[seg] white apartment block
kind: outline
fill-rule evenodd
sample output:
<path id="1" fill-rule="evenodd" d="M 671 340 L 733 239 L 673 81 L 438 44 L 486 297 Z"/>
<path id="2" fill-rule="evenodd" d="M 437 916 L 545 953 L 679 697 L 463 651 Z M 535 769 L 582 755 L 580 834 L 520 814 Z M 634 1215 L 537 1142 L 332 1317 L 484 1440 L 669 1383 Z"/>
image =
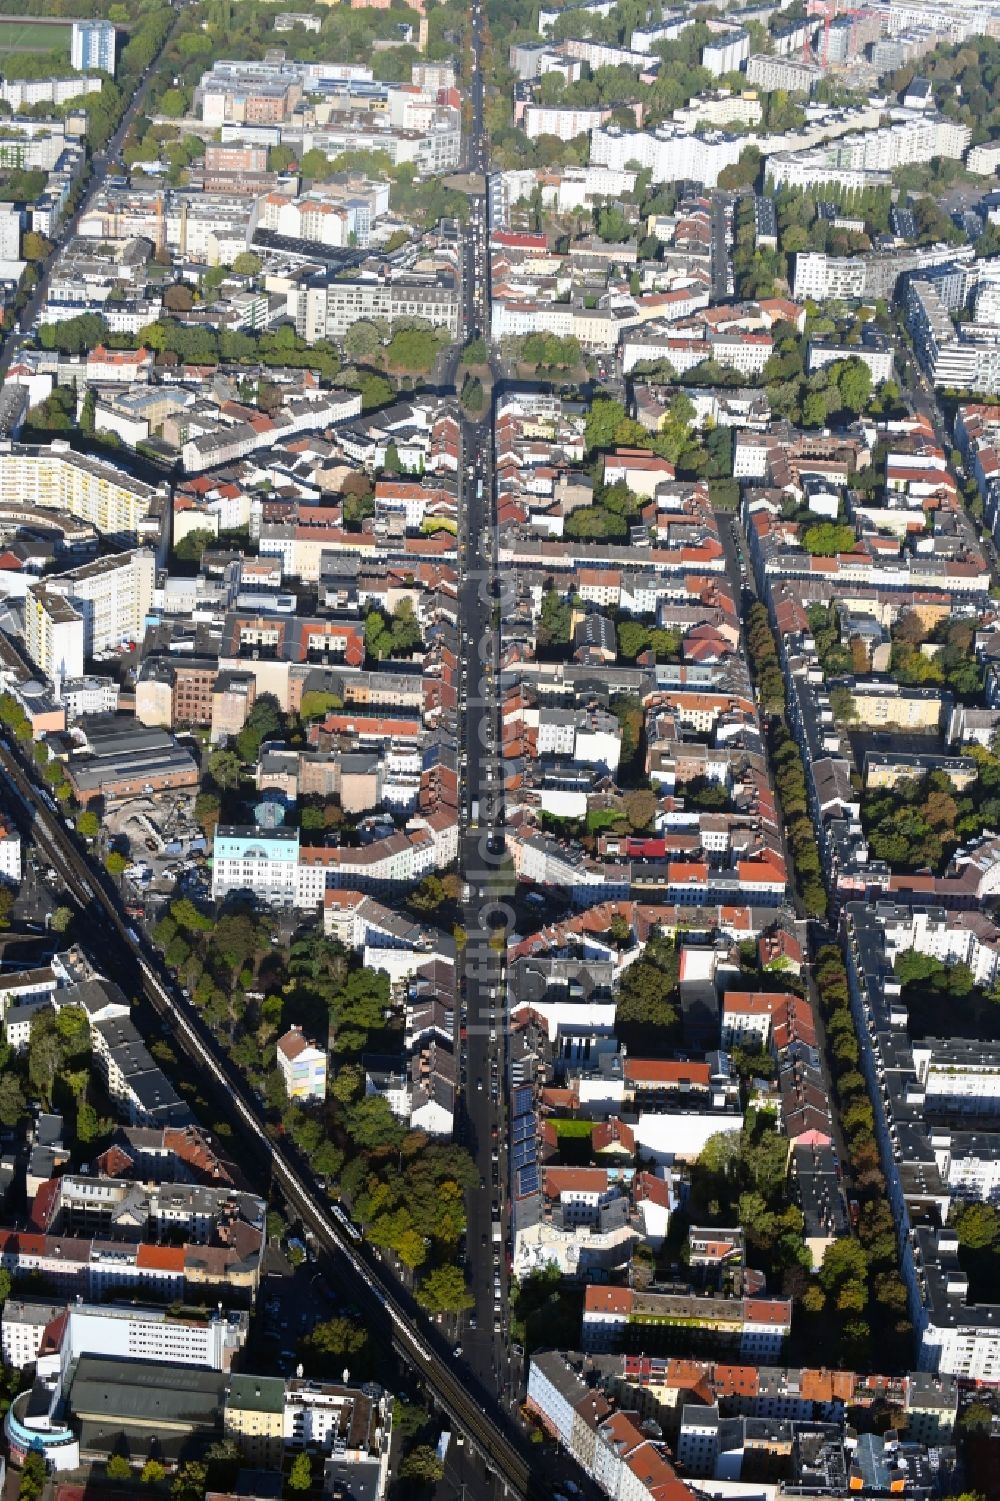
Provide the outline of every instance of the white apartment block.
<path id="1" fill-rule="evenodd" d="M 380 1498 L 387 1494 L 392 1423 L 392 1398 L 386 1393 L 376 1396 L 366 1387 L 371 1410 L 371 1423 L 359 1424 L 353 1421 L 359 1394 L 349 1388 L 295 1378 L 287 1382 L 284 1403 L 284 1445 L 291 1450 L 317 1450 L 333 1455 L 341 1463 L 364 1465 L 373 1469 L 370 1484 L 362 1484 L 359 1474 L 358 1492 Z"/>
<path id="2" fill-rule="evenodd" d="M 58 439 L 46 447 L 30 447 L 0 442 L 0 506 L 15 504 L 59 509 L 94 526 L 103 536 L 127 546 L 149 530 L 147 523 L 156 506 L 167 504 L 167 486 L 155 488 L 138 481 L 112 465 L 72 451 L 66 442 Z"/>
<path id="3" fill-rule="evenodd" d="M 738 71 L 749 56 L 750 39 L 748 31 L 737 29 L 719 34 L 706 44 L 702 52 L 701 65 L 716 76 Z"/>
<path id="4" fill-rule="evenodd" d="M 4 1304 L 0 1329 L 3 1359 L 8 1366 L 16 1370 L 22 1370 L 36 1361 L 45 1331 L 53 1321 L 66 1312 L 66 1303 L 38 1298 L 23 1298 L 10 1296 Z"/>
<path id="5" fill-rule="evenodd" d="M 753 126 L 759 124 L 764 113 L 759 98 L 752 92 L 736 93 L 723 89 L 716 92 L 693 97 L 686 107 L 675 110 L 671 116 L 671 123 L 686 129 L 694 130 L 698 125 L 708 125 L 722 127 L 736 123 Z"/>
<path id="6" fill-rule="evenodd" d="M 972 137 L 969 127 L 935 114 L 911 111 L 889 125 L 873 130 L 843 135 L 837 139 L 801 152 L 792 151 L 777 153 L 769 157 L 766 172 L 777 187 L 783 185 L 803 187 L 837 181 L 846 186 L 864 186 L 873 174 L 885 174 L 901 166 L 928 161 L 935 156 L 960 160 Z"/>
<path id="7" fill-rule="evenodd" d="M 136 1306 L 118 1307 L 107 1305 L 74 1303 L 69 1305 L 67 1326 L 62 1341 L 60 1359 L 63 1369 L 84 1354 L 100 1354 L 109 1358 L 189 1365 L 216 1371 L 228 1371 L 247 1338 L 249 1318 L 245 1312 L 211 1313 L 204 1318 L 175 1314 L 164 1308 Z"/>
<path id="8" fill-rule="evenodd" d="M 948 911 L 942 908 L 898 907 L 891 909 L 883 907 L 880 913 L 887 958 L 891 961 L 900 953 L 912 949 L 949 966 L 958 963 L 964 964 L 972 971 L 976 984 L 988 988 L 994 983 L 1000 971 L 1000 949 L 987 938 L 981 938 L 977 930 L 979 922 L 977 917 Z"/>
<path id="9" fill-rule="evenodd" d="M 8 104 L 15 115 L 21 110 L 39 104 L 51 104 L 60 105 L 80 96 L 100 92 L 104 82 L 99 78 L 74 76 L 63 78 L 45 78 L 26 80 L 11 80 L 0 83 L 0 98 Z"/>
<path id="10" fill-rule="evenodd" d="M 1000 142 L 989 142 L 972 148 L 969 152 L 966 162 L 967 171 L 984 176 L 993 176 L 1000 165 Z"/>
<path id="11" fill-rule="evenodd" d="M 872 187 L 891 185 L 891 175 L 884 172 L 875 172 L 839 161 L 835 148 L 819 147 L 801 152 L 778 153 L 768 158 L 766 172 L 770 187 L 774 190 L 782 187 L 806 189 L 816 187 L 839 188 L 847 192 L 856 192 Z"/>
<path id="12" fill-rule="evenodd" d="M 15 262 L 20 259 L 21 237 L 23 222 L 22 211 L 15 204 L 3 204 L 0 208 L 0 261 Z"/>
<path id="13" fill-rule="evenodd" d="M 0 817 L 0 884 L 20 884 L 22 868 L 20 835 L 14 826 L 4 817 Z"/>
<path id="14" fill-rule="evenodd" d="M 590 108 L 548 107 L 530 104 L 525 107 L 522 123 L 523 129 L 530 139 L 536 139 L 543 135 L 551 135 L 568 142 L 579 135 L 598 129 L 611 113 L 608 109 Z"/>
<path id="15" fill-rule="evenodd" d="M 632 49 L 645 55 L 650 55 L 657 43 L 677 39 L 686 28 L 694 23 L 694 19 L 686 16 L 672 19 L 667 19 L 648 27 L 635 29 L 632 34 L 631 43 Z"/>
<path id="16" fill-rule="evenodd" d="M 985 1131 L 953 1131 L 942 1129 L 932 1132 L 931 1141 L 939 1171 L 955 1197 L 964 1200 L 988 1203 L 997 1206 L 1000 1202 L 1000 1133 Z"/>
<path id="17" fill-rule="evenodd" d="M 369 244 L 372 224 L 389 209 L 388 184 L 375 183 L 354 194 L 342 194 L 320 189 L 292 199 L 281 193 L 269 193 L 259 200 L 260 226 L 289 237 L 337 247 L 355 243 L 363 247 Z"/>
<path id="18" fill-rule="evenodd" d="M 278 1040 L 276 1047 L 277 1064 L 282 1076 L 286 1097 L 290 1100 L 324 1100 L 326 1093 L 327 1071 L 327 1053 L 305 1037 L 300 1027 L 294 1026 Z"/>
<path id="19" fill-rule="evenodd" d="M 324 337 L 341 338 L 356 321 L 383 320 L 390 325 L 403 318 L 423 318 L 435 326 L 446 328 L 453 339 L 459 335 L 461 297 L 457 290 L 428 281 L 334 281 L 325 286 L 296 289 L 288 294 L 288 314 L 294 320 L 297 332 L 311 343 Z"/>
<path id="20" fill-rule="evenodd" d="M 636 175 L 635 171 L 619 171 L 600 166 L 566 167 L 554 172 L 531 168 L 506 171 L 491 181 L 491 194 L 498 190 L 503 204 L 502 220 L 507 223 L 510 205 L 529 198 L 536 188 L 540 188 L 543 206 L 562 212 L 591 206 L 599 200 L 620 198 L 634 189 Z"/>
<path id="21" fill-rule="evenodd" d="M 635 163 L 651 172 L 653 182 L 693 180 L 713 188 L 725 167 L 736 164 L 749 138 L 711 132 L 699 134 L 663 124 L 655 133 L 624 132 L 617 125 L 593 130 L 591 138 L 591 163 L 623 170 Z"/>
<path id="22" fill-rule="evenodd" d="M 747 83 L 767 92 L 779 90 L 809 94 L 822 76 L 822 70 L 818 65 L 790 57 L 786 58 L 764 54 L 755 54 L 748 57 L 746 71 Z"/>
<path id="23" fill-rule="evenodd" d="M 1000 1055 L 992 1045 L 952 1039 L 925 1039 L 911 1044 L 917 1085 L 922 1090 L 928 1111 L 979 1117 L 1000 1115 Z"/>
<path id="24" fill-rule="evenodd" d="M 820 301 L 830 299 L 845 300 L 892 295 L 899 276 L 904 273 L 955 264 L 956 269 L 973 260 L 973 247 L 934 245 L 888 254 L 873 253 L 842 257 L 831 256 L 821 252 L 802 252 L 795 255 L 793 297 L 797 300 L 812 298 Z"/>
<path id="25" fill-rule="evenodd" d="M 220 825 L 215 833 L 212 899 L 218 901 L 234 891 L 250 891 L 260 903 L 288 908 L 296 905 L 299 852 L 299 837 L 296 829 L 268 829 Z"/>
<path id="26" fill-rule="evenodd" d="M 809 342 L 807 358 L 807 370 L 810 374 L 840 360 L 857 359 L 867 366 L 871 374 L 873 385 L 878 385 L 892 378 L 894 363 L 894 350 L 892 346 L 882 349 L 863 345 L 851 346 L 836 346 L 814 340 Z"/>
<path id="27" fill-rule="evenodd" d="M 152 550 L 141 549 L 97 559 L 65 574 L 50 576 L 28 590 L 25 603 L 24 642 L 28 653 L 41 672 L 51 679 L 82 678 L 86 658 L 141 641 L 153 597 L 156 561 Z"/>
<path id="28" fill-rule="evenodd" d="M 539 303 L 531 301 L 495 300 L 491 304 L 491 338 L 498 340 L 508 337 L 523 337 L 534 332 L 545 332 L 561 337 L 576 337 L 584 349 L 610 351 L 617 347 L 623 324 L 610 309 L 587 309 L 561 303 Z"/>
<path id="29" fill-rule="evenodd" d="M 922 361 L 935 387 L 955 387 L 990 393 L 1000 392 L 1000 330 L 994 327 L 969 324 L 956 328 L 948 308 L 931 280 L 914 279 L 908 287 L 907 320 Z"/>

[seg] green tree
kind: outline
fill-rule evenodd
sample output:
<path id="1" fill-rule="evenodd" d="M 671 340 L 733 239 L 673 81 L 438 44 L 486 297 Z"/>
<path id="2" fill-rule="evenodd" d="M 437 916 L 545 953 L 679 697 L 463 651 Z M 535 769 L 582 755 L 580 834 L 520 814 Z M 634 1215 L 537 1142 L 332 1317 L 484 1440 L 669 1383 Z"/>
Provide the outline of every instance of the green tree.
<path id="1" fill-rule="evenodd" d="M 860 413 L 865 409 L 870 399 L 872 387 L 871 373 L 867 365 L 859 359 L 851 359 L 838 368 L 837 384 L 843 406 L 851 412 Z"/>
<path id="2" fill-rule="evenodd" d="M 39 1501 L 46 1484 L 47 1478 L 46 1462 L 41 1453 L 32 1449 L 27 1455 L 21 1470 L 19 1489 L 19 1501 Z"/>
<path id="3" fill-rule="evenodd" d="M 94 436 L 96 429 L 95 417 L 96 411 L 96 390 L 92 387 L 88 386 L 80 412 L 79 422 L 81 431 L 90 436 Z"/>
<path id="4" fill-rule="evenodd" d="M 290 146 L 278 144 L 269 148 L 267 165 L 269 171 L 277 173 L 285 172 L 294 162 L 296 158 L 296 153 Z"/>
<path id="5" fill-rule="evenodd" d="M 82 810 L 77 817 L 76 824 L 77 832 L 83 837 L 89 839 L 96 838 L 100 830 L 100 824 L 96 814 L 89 810 Z"/>
<path id="6" fill-rule="evenodd" d="M 305 152 L 299 161 L 299 169 L 303 178 L 310 180 L 327 180 L 331 171 L 331 162 L 324 152 L 315 148 Z"/>
<path id="7" fill-rule="evenodd" d="M 852 525 L 823 522 L 807 528 L 802 535 L 802 547 L 815 556 L 829 557 L 839 553 L 852 551 L 855 544 L 855 533 Z"/>
<path id="8" fill-rule="evenodd" d="M 407 1483 L 422 1486 L 433 1486 L 439 1484 L 444 1478 L 444 1465 L 439 1459 L 434 1448 L 427 1445 L 419 1445 L 410 1451 L 401 1462 L 399 1470 L 400 1479 Z"/>
<path id="9" fill-rule="evenodd" d="M 302 696 L 299 708 L 299 715 L 303 722 L 307 722 L 324 718 L 331 712 L 340 711 L 343 707 L 343 703 L 340 697 L 334 693 L 315 690 L 307 690 Z"/>
<path id="10" fill-rule="evenodd" d="M 132 1477 L 132 1468 L 128 1460 L 120 1454 L 113 1454 L 106 1463 L 106 1474 L 109 1479 L 116 1481 L 130 1481 Z"/>
<path id="11" fill-rule="evenodd" d="M 1000 1213 L 990 1205 L 982 1202 L 972 1202 L 961 1207 L 955 1215 L 955 1226 L 960 1246 L 972 1250 L 982 1250 L 996 1247 L 1000 1241 Z"/>
<path id="12" fill-rule="evenodd" d="M 346 1317 L 336 1317 L 315 1325 L 303 1346 L 303 1352 L 310 1364 L 317 1372 L 328 1371 L 339 1372 L 345 1365 L 352 1366 L 369 1351 L 369 1339 L 367 1331 L 359 1321 Z"/>
<path id="13" fill-rule="evenodd" d="M 233 751 L 226 749 L 217 749 L 209 755 L 207 763 L 208 774 L 214 784 L 224 790 L 238 787 L 242 774 L 242 764 L 239 756 Z"/>
<path id="14" fill-rule="evenodd" d="M 22 238 L 22 255 L 25 260 L 38 262 L 44 260 L 51 252 L 53 247 L 50 241 L 36 231 L 27 231 Z"/>
<path id="15" fill-rule="evenodd" d="M 171 1485 L 171 1495 L 175 1501 L 204 1501 L 207 1485 L 208 1472 L 205 1464 L 193 1460 L 181 1465 L 176 1472 Z"/>
<path id="16" fill-rule="evenodd" d="M 566 645 L 570 640 L 572 609 L 570 602 L 566 600 L 554 589 L 549 589 L 542 598 L 538 629 L 538 641 L 541 646 L 550 647 Z"/>
<path id="17" fill-rule="evenodd" d="M 464 1273 L 460 1267 L 453 1265 L 442 1265 L 430 1271 L 419 1285 L 416 1295 L 418 1303 L 429 1312 L 460 1312 L 473 1306 L 474 1300 L 465 1280 Z"/>
<path id="18" fill-rule="evenodd" d="M 361 1150 L 375 1150 L 381 1147 L 398 1145 L 404 1133 L 401 1125 L 392 1113 L 386 1100 L 378 1095 L 363 1097 L 353 1105 L 345 1122 L 345 1129 L 356 1147 Z"/>
<path id="19" fill-rule="evenodd" d="M 262 268 L 261 258 L 254 251 L 242 251 L 235 256 L 232 265 L 233 271 L 239 275 L 255 277 L 259 274 Z"/>
<path id="20" fill-rule="evenodd" d="M 378 331 L 370 321 L 360 320 L 351 325 L 344 338 L 344 349 L 349 358 L 356 360 L 369 360 L 377 357 L 381 350 L 381 341 Z"/>
<path id="21" fill-rule="evenodd" d="M 649 434 L 642 425 L 630 418 L 621 402 L 605 397 L 596 397 L 592 403 L 585 423 L 585 441 L 588 452 L 604 451 L 621 446 L 647 447 Z"/>
<path id="22" fill-rule="evenodd" d="M 188 101 L 188 95 L 186 90 L 179 88 L 168 88 L 159 98 L 158 105 L 159 112 L 169 118 L 179 118 L 186 112 Z"/>
<path id="23" fill-rule="evenodd" d="M 26 1099 L 18 1077 L 14 1073 L 7 1071 L 0 1074 L 0 1124 L 9 1127 L 17 1126 L 24 1116 L 26 1109 Z"/>
<path id="24" fill-rule="evenodd" d="M 287 1489 L 293 1493 L 308 1491 L 312 1485 L 312 1468 L 310 1458 L 307 1453 L 303 1452 L 296 1455 L 292 1462 L 287 1481 Z"/>
<path id="25" fill-rule="evenodd" d="M 116 850 L 110 850 L 105 859 L 105 867 L 109 874 L 116 878 L 121 876 L 128 867 L 129 863 L 128 857 Z"/>

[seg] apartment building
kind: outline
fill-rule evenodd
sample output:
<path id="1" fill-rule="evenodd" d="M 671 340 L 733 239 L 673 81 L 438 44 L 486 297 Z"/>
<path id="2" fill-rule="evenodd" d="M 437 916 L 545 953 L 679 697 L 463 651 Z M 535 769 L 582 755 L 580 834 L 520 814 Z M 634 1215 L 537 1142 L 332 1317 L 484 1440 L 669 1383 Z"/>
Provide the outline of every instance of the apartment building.
<path id="1" fill-rule="evenodd" d="M 362 182 L 357 185 L 348 184 L 343 187 L 325 185 L 293 199 L 282 193 L 272 193 L 259 200 L 260 225 L 286 237 L 331 246 L 357 245 L 363 248 L 370 244 L 372 227 L 389 208 L 389 184 Z"/>
<path id="2" fill-rule="evenodd" d="M 295 906 L 299 855 L 299 836 L 297 830 L 280 828 L 270 829 L 221 825 L 215 831 L 212 898 L 218 902 L 233 891 L 251 892 L 256 899 L 267 905 L 282 907 Z"/>
<path id="3" fill-rule="evenodd" d="M 310 1381 L 295 1377 L 285 1385 L 283 1420 L 285 1450 L 323 1454 L 325 1474 L 344 1495 L 370 1496 L 377 1501 L 387 1493 L 392 1435 L 392 1397 L 375 1385 L 367 1385 L 360 1389 L 329 1382 Z"/>
<path id="4" fill-rule="evenodd" d="M 245 1344 L 249 1328 L 249 1318 L 245 1311 L 206 1310 L 203 1316 L 193 1312 L 180 1312 L 153 1306 L 131 1305 L 122 1307 L 76 1302 L 68 1305 L 55 1349 L 43 1357 L 46 1364 L 52 1359 L 62 1370 L 85 1354 L 97 1354 L 121 1360 L 143 1360 L 191 1366 L 227 1372 Z M 8 1316 L 5 1306 L 3 1320 L 5 1341 Z M 30 1310 L 32 1304 L 21 1302 L 21 1308 Z"/>
<path id="5" fill-rule="evenodd" d="M 0 815 L 0 883 L 15 885 L 20 883 L 22 870 L 21 853 L 21 840 L 17 829 L 7 817 Z"/>
<path id="6" fill-rule="evenodd" d="M 272 1469 L 280 1467 L 284 1446 L 284 1422 L 286 1387 L 284 1378 L 246 1373 L 233 1373 L 226 1391 L 223 1423 L 226 1436 L 236 1441 L 247 1460 L 257 1467 Z"/>
<path id="7" fill-rule="evenodd" d="M 100 92 L 104 81 L 97 77 L 69 76 L 19 80 L 5 80 L 0 86 L 0 98 L 9 105 L 13 115 L 17 116 L 24 109 L 39 104 L 61 105 L 79 97 Z M 17 128 L 22 129 L 23 121 L 17 120 Z M 53 128 L 53 122 L 47 122 L 49 128 Z"/>
<path id="8" fill-rule="evenodd" d="M 843 908 L 842 923 L 852 1012 L 861 1049 L 861 1060 L 875 1114 L 875 1133 L 897 1231 L 903 1276 L 908 1288 L 911 1318 L 918 1333 L 921 1369 L 988 1384 L 1000 1384 L 1000 1330 L 996 1322 L 996 1306 L 970 1303 L 968 1279 L 958 1264 L 958 1241 L 953 1231 L 924 1228 L 929 1206 L 940 1223 L 946 1223 L 951 1200 L 950 1179 L 962 1184 L 965 1173 L 949 1159 L 953 1141 L 959 1165 L 964 1147 L 975 1164 L 977 1149 L 965 1131 L 962 1119 L 969 1101 L 993 1115 L 1000 1100 L 1000 1073 L 995 1046 L 977 1045 L 979 1054 L 968 1053 L 969 1043 L 946 1038 L 921 1045 L 922 1082 L 917 1076 L 917 1059 L 899 1011 L 901 988 L 890 968 L 892 948 L 887 946 L 882 909 L 851 901 Z M 936 1057 L 946 1070 L 953 1061 L 957 1070 L 954 1086 L 935 1066 Z M 899 939 L 896 908 L 884 912 Z M 975 1187 L 977 1174 L 969 1172 L 966 1187 Z M 979 1162 L 991 1154 L 980 1149 Z M 919 938 L 919 924 L 911 930 Z"/>
<path id="9" fill-rule="evenodd" d="M 715 131 L 696 133 L 665 124 L 652 133 L 626 132 L 617 126 L 595 127 L 591 133 L 591 164 L 623 170 L 636 164 L 652 173 L 652 182 L 697 181 L 710 188 L 717 185 L 719 174 L 728 166 L 735 164 L 746 145 L 746 137 L 725 134 Z"/>
<path id="10" fill-rule="evenodd" d="M 324 1100 L 326 1093 L 327 1069 L 326 1052 L 304 1036 L 301 1028 L 295 1025 L 277 1041 L 277 1062 L 284 1084 L 286 1096 L 289 1100 Z"/>
<path id="11" fill-rule="evenodd" d="M 789 1299 L 772 1296 L 749 1298 L 657 1291 L 641 1292 L 628 1288 L 592 1285 L 585 1288 L 582 1333 L 583 1348 L 589 1351 L 611 1350 L 629 1344 L 632 1336 L 642 1339 L 643 1326 L 665 1329 L 696 1326 L 705 1347 L 738 1350 L 742 1359 L 767 1365 L 779 1357 L 785 1340 L 791 1332 L 792 1303 Z"/>
<path id="12" fill-rule="evenodd" d="M 232 257 L 249 247 L 255 210 L 253 197 L 245 193 L 206 193 L 196 188 L 104 188 L 90 200 L 77 225 L 81 236 L 107 243 L 144 237 L 156 247 L 211 264 L 231 264 Z"/>
<path id="13" fill-rule="evenodd" d="M 152 550 L 138 549 L 94 560 L 64 574 L 53 575 L 28 590 L 25 605 L 24 637 L 26 650 L 41 672 L 50 679 L 82 678 L 86 660 L 141 641 L 154 593 L 156 560 Z"/>
<path id="14" fill-rule="evenodd" d="M 302 70 L 299 65 L 282 60 L 256 62 L 219 60 L 201 79 L 196 92 L 196 103 L 204 123 L 218 127 L 228 123 L 255 125 L 277 123 L 289 117 L 304 94 Z"/>
<path id="15" fill-rule="evenodd" d="M 934 385 L 943 388 L 963 388 L 991 395 L 1000 391 L 1000 332 L 993 324 L 971 324 L 956 326 L 948 306 L 934 283 L 928 279 L 913 278 L 907 289 L 907 321 L 921 359 Z"/>
<path id="16" fill-rule="evenodd" d="M 530 139 L 536 139 L 543 135 L 553 135 L 564 142 L 597 129 L 608 119 L 611 113 L 610 109 L 592 108 L 549 107 L 530 104 L 525 107 L 522 119 L 522 127 Z"/>
<path id="17" fill-rule="evenodd" d="M 754 54 L 747 58 L 746 74 L 747 83 L 767 92 L 782 90 L 792 93 L 810 94 L 822 75 L 822 70 L 819 65 L 791 57 L 784 57 L 768 54 Z"/>
<path id="18" fill-rule="evenodd" d="M 943 116 L 908 110 L 903 117 L 879 129 L 841 136 L 834 141 L 803 151 L 782 151 L 768 157 L 766 174 L 776 188 L 782 186 L 806 188 L 833 182 L 849 189 L 888 183 L 887 174 L 900 167 L 939 156 L 959 160 L 967 149 L 971 135 L 970 129 Z"/>
<path id="19" fill-rule="evenodd" d="M 446 328 L 452 339 L 458 339 L 461 320 L 461 298 L 457 286 L 436 279 L 338 280 L 322 285 L 293 290 L 288 295 L 288 311 L 300 335 L 311 342 L 324 338 L 342 338 L 356 321 L 385 321 L 390 327 L 400 319 L 423 318 L 434 326 Z"/>
<path id="20" fill-rule="evenodd" d="M 793 295 L 798 302 L 811 298 L 818 300 L 854 300 L 877 297 L 892 298 L 901 275 L 943 267 L 968 267 L 974 259 L 973 247 L 937 245 L 889 252 L 875 252 L 856 256 L 836 257 L 820 252 L 802 252 L 795 255 Z"/>
<path id="21" fill-rule="evenodd" d="M 81 20 L 72 22 L 70 57 L 72 68 L 81 73 L 101 71 L 114 77 L 116 66 L 116 29 L 112 22 L 101 20 Z"/>
<path id="22" fill-rule="evenodd" d="M 994 176 L 1000 164 L 1000 143 L 990 142 L 973 147 L 969 152 L 965 164 L 968 171 L 978 175 L 989 177 Z"/>
<path id="23" fill-rule="evenodd" d="M 876 332 L 870 333 L 866 332 L 860 344 L 846 345 L 832 338 L 812 338 L 809 342 L 807 352 L 807 372 L 810 373 L 845 359 L 857 359 L 868 367 L 874 387 L 893 377 L 894 370 L 895 348 L 889 340 Z"/>
<path id="24" fill-rule="evenodd" d="M 109 463 L 74 452 L 64 440 L 56 440 L 43 448 L 0 441 L 0 506 L 27 504 L 62 511 L 93 526 L 101 536 L 122 546 L 134 545 L 146 537 L 157 544 L 169 494 L 166 484 L 154 488 L 135 479 Z"/>
<path id="25" fill-rule="evenodd" d="M 741 29 L 722 30 L 707 43 L 702 50 L 701 65 L 714 75 L 719 76 L 738 71 L 749 57 L 750 37 L 748 32 Z"/>

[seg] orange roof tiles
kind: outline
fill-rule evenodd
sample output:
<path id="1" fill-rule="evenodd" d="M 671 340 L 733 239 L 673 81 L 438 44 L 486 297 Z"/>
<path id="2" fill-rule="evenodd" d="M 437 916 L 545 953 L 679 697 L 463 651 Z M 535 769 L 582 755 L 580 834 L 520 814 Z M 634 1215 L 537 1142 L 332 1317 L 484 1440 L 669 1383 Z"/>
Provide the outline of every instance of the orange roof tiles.
<path id="1" fill-rule="evenodd" d="M 183 1273 L 185 1264 L 185 1251 L 183 1247 L 170 1247 L 143 1244 L 138 1247 L 136 1253 L 136 1266 L 143 1270 Z"/>

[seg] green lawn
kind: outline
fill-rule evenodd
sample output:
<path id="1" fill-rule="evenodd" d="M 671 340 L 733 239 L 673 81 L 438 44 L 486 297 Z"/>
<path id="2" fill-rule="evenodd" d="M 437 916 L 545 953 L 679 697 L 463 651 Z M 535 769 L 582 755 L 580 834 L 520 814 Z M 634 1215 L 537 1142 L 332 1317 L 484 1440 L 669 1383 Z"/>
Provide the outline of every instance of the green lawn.
<path id="1" fill-rule="evenodd" d="M 68 59 L 71 27 L 69 23 L 50 24 L 30 19 L 0 17 L 0 53 L 15 52 L 48 52 L 65 47 Z"/>

